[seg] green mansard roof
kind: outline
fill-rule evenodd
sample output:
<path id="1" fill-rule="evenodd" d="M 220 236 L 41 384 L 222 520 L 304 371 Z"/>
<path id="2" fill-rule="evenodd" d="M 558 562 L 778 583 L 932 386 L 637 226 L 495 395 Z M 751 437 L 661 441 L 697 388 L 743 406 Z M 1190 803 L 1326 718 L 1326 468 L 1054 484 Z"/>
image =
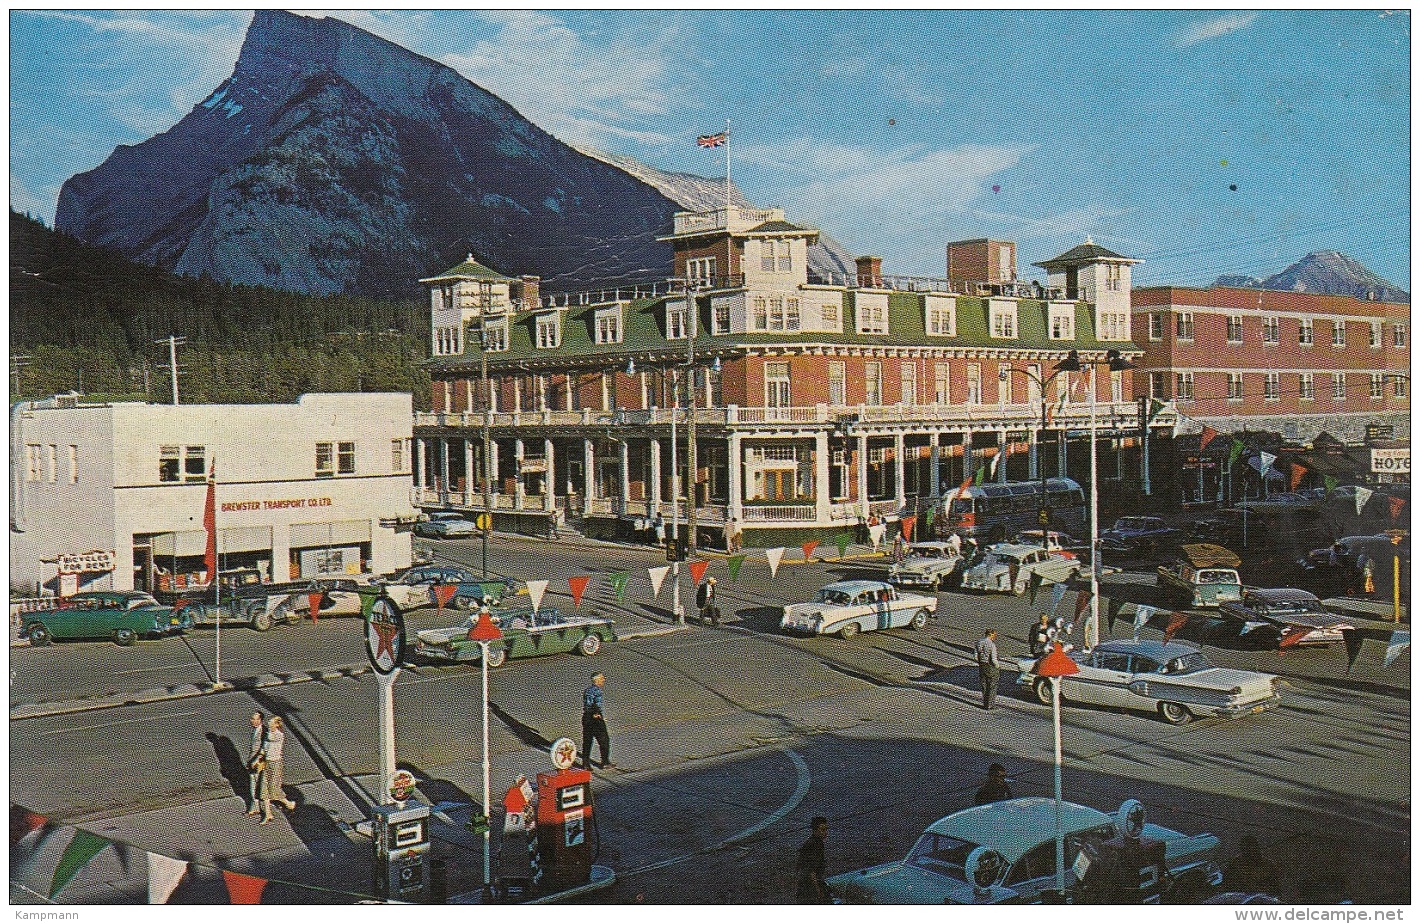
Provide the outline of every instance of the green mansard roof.
<path id="1" fill-rule="evenodd" d="M 478 262 L 470 254 L 466 260 L 440 274 L 420 280 L 421 284 L 439 281 L 450 281 L 462 279 L 488 279 L 502 281 L 513 281 L 512 279 Z"/>

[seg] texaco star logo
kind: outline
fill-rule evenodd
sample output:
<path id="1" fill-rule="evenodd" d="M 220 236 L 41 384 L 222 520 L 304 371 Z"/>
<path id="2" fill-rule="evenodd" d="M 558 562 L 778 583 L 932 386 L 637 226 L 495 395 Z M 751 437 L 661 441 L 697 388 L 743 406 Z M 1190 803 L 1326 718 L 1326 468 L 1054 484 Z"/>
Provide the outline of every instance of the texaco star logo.
<path id="1" fill-rule="evenodd" d="M 382 597 L 372 603 L 366 621 L 366 642 L 367 654 L 372 668 L 381 674 L 389 674 L 399 668 L 402 663 L 404 648 L 404 619 L 396 605 L 386 598 Z"/>
<path id="2" fill-rule="evenodd" d="M 564 737 L 556 740 L 550 750 L 550 756 L 555 767 L 560 770 L 566 770 L 573 766 L 577 759 L 577 748 L 572 739 Z"/>

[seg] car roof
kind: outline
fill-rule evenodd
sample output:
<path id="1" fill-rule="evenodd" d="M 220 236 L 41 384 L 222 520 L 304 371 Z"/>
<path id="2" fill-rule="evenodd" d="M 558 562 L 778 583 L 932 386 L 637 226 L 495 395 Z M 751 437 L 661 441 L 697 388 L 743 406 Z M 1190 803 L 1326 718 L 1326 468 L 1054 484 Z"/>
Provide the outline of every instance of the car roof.
<path id="1" fill-rule="evenodd" d="M 1314 594 L 1303 590 L 1290 588 L 1250 588 L 1247 592 L 1250 596 L 1257 597 L 1270 602 L 1276 603 L 1295 602 L 1299 601 L 1310 602 L 1319 601 Z"/>
<path id="2" fill-rule="evenodd" d="M 948 543 L 941 541 L 924 541 L 913 543 L 909 546 L 909 550 L 917 548 L 928 548 L 940 550 L 948 547 Z"/>
<path id="3" fill-rule="evenodd" d="M 890 589 L 891 585 L 885 582 L 861 580 L 853 580 L 832 583 L 824 586 L 820 590 L 832 590 L 852 594 L 858 593 L 867 590 L 875 590 Z"/>
<path id="4" fill-rule="evenodd" d="M 928 833 L 941 834 L 989 847 L 1001 853 L 1008 862 L 1014 862 L 1030 849 L 1052 839 L 1055 828 L 1055 800 L 1045 797 L 1026 797 L 991 803 L 961 810 L 938 820 L 927 828 Z M 1099 810 L 1062 800 L 1061 817 L 1066 833 L 1094 828 L 1112 822 L 1112 816 Z"/>
<path id="5" fill-rule="evenodd" d="M 1119 653 L 1138 654 L 1163 662 L 1187 655 L 1196 653 L 1201 650 L 1194 646 L 1172 641 L 1167 643 L 1151 640 L 1119 640 L 1102 643 L 1094 650 Z"/>
<path id="6" fill-rule="evenodd" d="M 1011 543 L 998 543 L 990 547 L 988 551 L 995 553 L 998 555 L 1021 556 L 1033 552 L 1041 551 L 1042 547 L 1035 545 L 1027 545 Z"/>

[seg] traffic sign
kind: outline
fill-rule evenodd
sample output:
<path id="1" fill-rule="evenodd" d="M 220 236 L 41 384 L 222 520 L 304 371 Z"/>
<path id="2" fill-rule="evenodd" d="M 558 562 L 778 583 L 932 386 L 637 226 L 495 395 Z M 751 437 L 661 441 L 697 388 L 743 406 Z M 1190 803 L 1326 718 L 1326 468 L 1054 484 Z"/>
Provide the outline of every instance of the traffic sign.
<path id="1" fill-rule="evenodd" d="M 492 525 L 492 516 L 486 513 L 476 515 L 475 524 L 478 529 L 485 532 L 491 531 Z"/>

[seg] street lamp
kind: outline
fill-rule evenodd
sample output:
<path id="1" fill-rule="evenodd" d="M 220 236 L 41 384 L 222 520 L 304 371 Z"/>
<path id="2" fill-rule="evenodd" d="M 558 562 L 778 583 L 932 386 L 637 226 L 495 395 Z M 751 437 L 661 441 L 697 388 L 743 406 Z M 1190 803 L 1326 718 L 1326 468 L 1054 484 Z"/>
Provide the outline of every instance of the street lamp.
<path id="1" fill-rule="evenodd" d="M 488 680 L 490 643 L 499 640 L 503 637 L 499 628 L 492 622 L 488 609 L 484 605 L 474 626 L 469 630 L 468 638 L 478 643 L 481 651 L 482 697 L 482 746 L 483 782 L 482 803 L 485 822 L 483 826 L 483 870 L 485 895 L 491 894 L 491 811 L 490 804 L 491 774 L 489 744 L 489 684 Z"/>
<path id="2" fill-rule="evenodd" d="M 1090 424 L 1091 514 L 1091 614 L 1085 628 L 1084 637 L 1086 650 L 1090 649 L 1098 639 L 1099 625 L 1099 580 L 1102 563 L 1099 535 L 1098 508 L 1098 470 L 1096 400 L 1097 384 L 1096 377 L 1092 372 L 1090 386 L 1089 420 Z M 1118 350 L 1112 349 L 1107 351 L 1104 359 L 1079 360 L 1077 351 L 1071 351 L 1066 361 L 1074 360 L 1077 365 L 1086 363 L 1094 367 L 1106 365 L 1111 373 L 1135 368 L 1133 363 L 1123 358 Z"/>
<path id="3" fill-rule="evenodd" d="M 1064 868 L 1064 840 L 1062 778 L 1062 743 L 1060 686 L 1062 677 L 1079 673 L 1079 665 L 1064 652 L 1058 641 L 1052 651 L 1042 658 L 1035 668 L 1036 677 L 1052 679 L 1052 696 L 1054 731 L 1054 787 L 1056 842 L 1056 871 L 1057 889 L 1062 901 L 1065 891 Z"/>
<path id="4" fill-rule="evenodd" d="M 1041 422 L 1040 437 L 1036 441 L 1036 463 L 1039 475 L 1041 494 L 1038 521 L 1043 533 L 1050 526 L 1050 512 L 1044 461 L 1040 456 L 1040 441 L 1047 427 L 1048 387 L 1063 372 L 1078 372 L 1081 368 L 1078 352 L 1071 350 L 1067 357 L 1055 366 L 1051 374 L 1042 380 L 1036 373 L 1027 368 L 1017 368 L 1010 366 L 1002 366 L 1000 372 L 1000 381 L 1004 383 L 1008 381 L 1010 373 L 1019 373 L 1025 375 L 1038 386 L 1040 392 L 1041 410 Z"/>

